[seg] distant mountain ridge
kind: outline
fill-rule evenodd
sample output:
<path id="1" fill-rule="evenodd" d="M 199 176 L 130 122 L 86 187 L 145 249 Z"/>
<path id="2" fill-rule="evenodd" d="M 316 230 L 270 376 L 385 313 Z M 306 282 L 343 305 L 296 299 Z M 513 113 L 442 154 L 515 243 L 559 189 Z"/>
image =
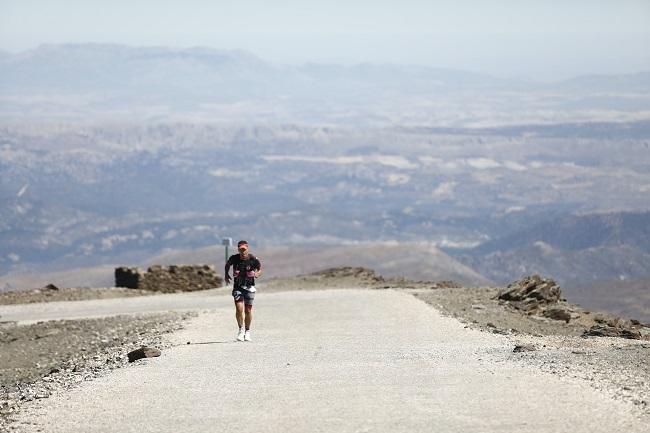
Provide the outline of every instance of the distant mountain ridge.
<path id="1" fill-rule="evenodd" d="M 582 75 L 569 79 L 545 83 L 513 78 L 507 79 L 499 78 L 483 73 L 425 66 L 384 63 L 361 63 L 353 65 L 343 65 L 308 62 L 300 66 L 279 65 L 266 61 L 247 51 L 239 49 L 226 50 L 200 46 L 184 48 L 157 46 L 132 46 L 104 43 L 44 44 L 33 49 L 17 53 L 0 52 L 2 84 L 6 87 L 18 84 L 34 84 L 33 79 L 49 79 L 51 84 L 59 83 L 57 79 L 63 78 L 67 84 L 81 85 L 93 81 L 87 76 L 80 82 L 58 75 L 63 72 L 71 73 L 75 70 L 98 73 L 133 67 L 136 72 L 152 73 L 160 60 L 170 62 L 167 66 L 172 66 L 175 61 L 187 62 L 186 72 L 198 72 L 201 68 L 215 72 L 248 73 L 255 70 L 259 73 L 299 73 L 316 80 L 324 80 L 342 76 L 352 77 L 368 82 L 385 83 L 408 80 L 426 80 L 435 85 L 475 85 L 530 84 L 568 88 L 624 88 L 636 91 L 650 91 L 650 71 L 641 71 L 630 74 L 604 75 Z M 99 75 L 100 80 L 94 84 L 100 84 L 101 80 L 114 81 L 121 78 L 118 72 L 117 76 L 111 74 Z"/>
<path id="2" fill-rule="evenodd" d="M 164 118 L 171 113 L 200 114 L 213 118 L 222 109 L 221 105 L 241 104 L 224 115 L 248 114 L 286 120 L 295 116 L 307 120 L 338 121 L 352 117 L 351 121 L 362 118 L 375 122 L 393 123 L 407 114 L 415 119 L 449 109 L 471 119 L 476 117 L 466 109 L 478 103 L 492 105 L 486 109 L 515 110 L 521 117 L 522 103 L 527 105 L 531 94 L 569 92 L 575 95 L 545 99 L 543 103 L 555 108 L 588 109 L 591 103 L 604 110 L 615 107 L 619 110 L 650 109 L 650 99 L 646 97 L 650 86 L 650 73 L 640 73 L 627 76 L 589 76 L 553 83 L 538 83 L 517 79 L 503 79 L 480 73 L 421 66 L 364 63 L 350 66 L 310 63 L 299 66 L 271 64 L 246 51 L 205 48 L 132 47 L 114 44 L 64 44 L 42 46 L 22 53 L 0 55 L 0 114 L 9 119 L 30 116 L 61 118 L 86 118 L 90 116 Z M 484 117 L 486 108 L 476 106 L 476 111 Z M 512 96 L 522 92 L 521 99 Z"/>
<path id="3" fill-rule="evenodd" d="M 222 50 L 200 47 L 179 49 L 159 47 L 130 47 L 112 44 L 67 44 L 63 45 L 44 45 L 26 52 L 7 56 L 2 61 L 0 72 L 0 87 L 3 91 L 30 90 L 74 90 L 103 89 L 117 91 L 144 86 L 167 92 L 173 91 L 175 86 L 180 86 L 183 91 L 205 91 L 209 94 L 229 90 L 225 88 L 214 89 L 220 84 L 239 85 L 255 85 L 255 91 L 249 96 L 264 97 L 265 89 L 277 95 L 297 89 L 304 91 L 315 84 L 337 87 L 337 81 L 343 79 L 362 85 L 403 85 L 410 82 L 417 88 L 424 81 L 431 87 L 454 84 L 463 85 L 497 81 L 488 75 L 450 70 L 407 66 L 362 64 L 351 66 L 308 64 L 298 67 L 273 65 L 243 50 Z M 246 97 L 245 88 L 237 88 Z"/>
<path id="4" fill-rule="evenodd" d="M 597 281 L 585 287 L 579 287 L 572 290 L 572 299 L 580 304 L 587 305 L 591 308 L 604 309 L 615 313 L 622 314 L 645 321 L 646 323 L 650 323 L 650 278 L 644 278 L 632 280 Z"/>
<path id="5" fill-rule="evenodd" d="M 600 74 L 586 75 L 582 75 L 560 82 L 563 87 L 570 88 L 599 88 L 603 90 L 617 90 L 626 89 L 630 91 L 639 91 L 646 92 L 650 91 L 650 71 L 639 71 L 639 72 L 628 74 L 606 75 Z"/>
<path id="6" fill-rule="evenodd" d="M 601 212 L 588 214 L 560 216 L 486 242 L 477 247 L 457 254 L 461 261 L 497 283 L 505 283 L 516 277 L 534 272 L 553 276 L 564 285 L 575 287 L 587 287 L 598 281 L 611 279 L 611 275 L 617 275 L 622 279 L 647 278 L 650 267 L 650 211 L 633 212 Z"/>
<path id="7" fill-rule="evenodd" d="M 498 239 L 489 241 L 476 248 L 475 253 L 484 254 L 538 242 L 543 242 L 555 248 L 566 250 L 578 250 L 606 246 L 628 245 L 650 253 L 650 212 L 600 212 L 581 215 L 568 215 L 540 223 L 534 226 Z"/>

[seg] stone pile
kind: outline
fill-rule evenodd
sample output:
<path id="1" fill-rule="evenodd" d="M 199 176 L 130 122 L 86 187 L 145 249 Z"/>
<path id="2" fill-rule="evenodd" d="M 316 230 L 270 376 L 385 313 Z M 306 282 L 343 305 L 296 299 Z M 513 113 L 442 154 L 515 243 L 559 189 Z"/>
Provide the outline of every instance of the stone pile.
<path id="1" fill-rule="evenodd" d="M 593 326 L 589 329 L 584 332 L 582 336 L 589 337 L 587 336 L 608 337 L 615 337 L 631 339 L 635 339 L 637 340 L 642 338 L 642 335 L 639 329 L 635 329 L 634 327 L 630 326 L 620 326 L 618 327 L 598 324 Z"/>
<path id="2" fill-rule="evenodd" d="M 166 293 L 202 290 L 221 287 L 223 283 L 223 278 L 216 273 L 214 266 L 208 265 L 178 265 L 164 266 L 156 265 L 149 267 L 145 273 L 140 268 L 126 267 L 119 267 L 115 269 L 115 283 L 116 287 L 123 287 L 135 289 L 140 289 Z"/>
<path id="3" fill-rule="evenodd" d="M 338 267 L 330 268 L 311 273 L 310 275 L 326 278 L 352 278 L 377 282 L 384 281 L 383 277 L 376 275 L 374 270 L 362 267 L 349 267 L 346 266 L 342 267 Z"/>
<path id="4" fill-rule="evenodd" d="M 616 337 L 631 339 L 640 339 L 644 338 L 640 330 L 645 326 L 636 320 L 628 320 L 617 317 L 608 317 L 604 315 L 598 315 L 594 318 L 596 323 L 583 333 L 583 336 Z"/>
<path id="5" fill-rule="evenodd" d="M 520 310 L 528 312 L 536 312 L 545 309 L 545 307 L 559 302 L 561 298 L 561 290 L 554 280 L 543 278 L 536 274 L 514 282 L 507 286 L 506 290 L 498 295 L 498 300 L 507 301 L 512 306 Z"/>
<path id="6" fill-rule="evenodd" d="M 570 306 L 561 297 L 561 290 L 558 284 L 554 280 L 544 278 L 535 274 L 509 284 L 506 289 L 497 295 L 499 301 L 508 305 L 529 315 L 538 316 L 554 320 L 569 322 L 573 317 L 573 311 Z"/>
<path id="7" fill-rule="evenodd" d="M 592 317 L 590 327 L 584 331 L 583 336 L 616 337 L 631 339 L 639 339 L 646 338 L 641 331 L 643 325 L 637 321 L 626 320 L 609 314 L 597 314 L 593 315 L 577 306 L 566 302 L 566 300 L 561 298 L 561 288 L 551 279 L 546 279 L 535 274 L 511 283 L 507 288 L 496 296 L 499 302 L 530 316 L 561 321 L 586 324 L 585 318 Z"/>

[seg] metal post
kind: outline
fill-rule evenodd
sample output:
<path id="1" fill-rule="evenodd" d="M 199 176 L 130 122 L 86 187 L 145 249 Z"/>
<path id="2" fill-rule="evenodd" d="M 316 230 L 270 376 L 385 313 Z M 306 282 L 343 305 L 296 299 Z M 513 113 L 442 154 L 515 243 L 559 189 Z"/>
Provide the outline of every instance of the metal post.
<path id="1" fill-rule="evenodd" d="M 227 263 L 229 256 L 229 247 L 233 246 L 232 245 L 232 238 L 228 237 L 224 238 L 222 238 L 222 245 L 226 246 L 225 247 L 225 259 L 224 266 L 226 262 Z"/>
<path id="2" fill-rule="evenodd" d="M 222 238 L 222 245 L 224 245 L 225 249 L 225 256 L 224 267 L 227 262 L 229 258 L 229 247 L 232 246 L 232 238 L 228 238 L 230 237 L 226 238 Z"/>

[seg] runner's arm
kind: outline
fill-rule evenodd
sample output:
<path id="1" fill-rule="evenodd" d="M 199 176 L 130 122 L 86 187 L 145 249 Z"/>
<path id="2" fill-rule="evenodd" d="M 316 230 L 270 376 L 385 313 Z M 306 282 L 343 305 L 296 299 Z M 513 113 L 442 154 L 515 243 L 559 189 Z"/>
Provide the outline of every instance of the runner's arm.
<path id="1" fill-rule="evenodd" d="M 260 277 L 262 274 L 262 265 L 260 260 L 258 256 L 256 259 L 257 263 L 256 273 L 255 274 L 256 278 Z"/>
<path id="2" fill-rule="evenodd" d="M 224 279 L 226 283 L 230 283 L 231 279 L 230 275 L 229 274 L 230 268 L 232 265 L 230 258 L 229 258 L 226 263 L 225 265 L 224 272 Z"/>

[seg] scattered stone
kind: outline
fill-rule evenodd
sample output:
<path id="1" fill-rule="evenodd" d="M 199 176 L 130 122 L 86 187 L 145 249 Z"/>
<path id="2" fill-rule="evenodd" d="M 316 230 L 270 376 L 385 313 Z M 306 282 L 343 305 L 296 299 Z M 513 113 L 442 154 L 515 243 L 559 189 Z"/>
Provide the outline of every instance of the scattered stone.
<path id="1" fill-rule="evenodd" d="M 513 350 L 513 353 L 526 352 L 535 351 L 537 350 L 535 346 L 531 344 L 523 344 L 521 345 L 516 345 Z"/>
<path id="2" fill-rule="evenodd" d="M 590 329 L 585 331 L 583 334 L 584 337 L 592 336 L 603 337 L 616 337 L 630 339 L 641 339 L 641 334 L 639 330 L 628 328 L 622 327 L 618 327 L 606 325 L 593 325 Z"/>
<path id="3" fill-rule="evenodd" d="M 374 270 L 362 267 L 349 267 L 340 267 L 330 268 L 311 273 L 310 275 L 328 278 L 352 278 L 364 280 L 368 280 L 374 282 L 383 282 L 384 278 L 375 274 Z"/>
<path id="4" fill-rule="evenodd" d="M 41 399 L 49 397 L 49 392 L 43 390 L 34 395 L 34 398 L 37 399 Z"/>
<path id="5" fill-rule="evenodd" d="M 463 286 L 462 285 L 454 281 L 450 280 L 444 280 L 442 281 L 438 281 L 436 284 L 438 288 L 460 288 Z"/>
<path id="6" fill-rule="evenodd" d="M 45 290 L 49 290 L 56 291 L 60 290 L 57 286 L 51 283 L 44 287 Z"/>
<path id="7" fill-rule="evenodd" d="M 486 325 L 486 327 L 492 328 L 496 328 L 496 325 L 491 322 L 488 322 Z"/>
<path id="8" fill-rule="evenodd" d="M 133 362 L 139 359 L 145 358 L 158 357 L 161 355 L 161 351 L 159 349 L 146 347 L 142 347 L 128 353 L 128 358 L 129 362 Z"/>
<path id="9" fill-rule="evenodd" d="M 48 337 L 55 336 L 61 333 L 61 330 L 56 328 L 52 328 L 54 329 L 48 329 L 40 333 L 35 334 L 34 337 L 35 340 Z"/>
<path id="10" fill-rule="evenodd" d="M 568 324 L 572 317 L 570 312 L 565 309 L 561 308 L 549 308 L 543 311 L 543 316 L 554 320 L 559 320 L 564 321 Z"/>
<path id="11" fill-rule="evenodd" d="M 597 323 L 606 323 L 608 319 L 607 318 L 604 314 L 600 313 L 596 313 L 594 316 L 594 321 Z"/>

